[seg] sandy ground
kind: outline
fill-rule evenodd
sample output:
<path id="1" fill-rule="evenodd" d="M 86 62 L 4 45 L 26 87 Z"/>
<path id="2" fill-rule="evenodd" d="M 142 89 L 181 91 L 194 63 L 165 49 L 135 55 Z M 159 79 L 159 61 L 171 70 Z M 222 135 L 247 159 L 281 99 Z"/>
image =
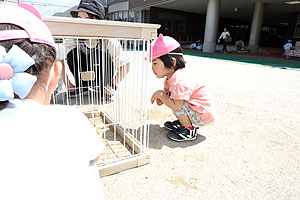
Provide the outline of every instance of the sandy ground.
<path id="1" fill-rule="evenodd" d="M 185 56 L 188 68 L 208 85 L 214 98 L 218 113 L 218 120 L 213 124 L 200 128 L 197 140 L 189 142 L 173 142 L 166 137 L 167 131 L 162 125 L 166 120 L 175 119 L 171 111 L 165 106 L 159 107 L 155 105 L 151 108 L 151 119 L 149 151 L 151 155 L 151 162 L 147 165 L 102 178 L 103 188 L 106 199 L 115 200 L 154 200 L 161 199 L 165 200 L 224 199 L 270 199 L 283 200 L 300 198 L 300 71 L 280 69 L 258 65 L 241 63 L 189 56 Z M 162 81 L 153 77 L 152 91 L 162 88 Z"/>

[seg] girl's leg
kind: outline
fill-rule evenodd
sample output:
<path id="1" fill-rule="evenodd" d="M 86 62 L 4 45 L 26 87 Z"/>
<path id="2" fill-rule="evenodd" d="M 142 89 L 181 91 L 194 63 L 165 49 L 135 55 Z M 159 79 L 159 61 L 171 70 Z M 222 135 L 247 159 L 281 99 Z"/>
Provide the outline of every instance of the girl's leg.
<path id="1" fill-rule="evenodd" d="M 200 117 L 198 113 L 191 108 L 187 102 L 184 102 L 182 109 L 179 111 L 173 111 L 178 120 L 176 124 L 176 121 L 172 122 L 174 126 L 170 127 L 172 128 L 165 127 L 169 129 L 168 133 L 168 137 L 172 140 L 180 142 L 180 141 L 195 140 L 197 137 L 197 131 L 198 127 L 194 127 L 192 124 L 198 125 L 202 125 Z M 178 122 L 179 120 L 180 124 Z"/>
<path id="2" fill-rule="evenodd" d="M 227 52 L 227 47 L 226 49 L 227 42 L 225 40 L 223 46 L 223 51 L 226 52 Z"/>
<path id="3" fill-rule="evenodd" d="M 199 126 L 205 125 L 206 124 L 202 122 L 200 117 L 198 113 L 190 107 L 188 103 L 186 102 L 184 102 L 182 109 L 178 111 L 173 110 L 173 114 L 175 115 L 178 120 L 172 121 L 174 122 L 169 121 L 165 122 L 164 126 L 168 129 L 171 130 L 176 129 L 181 126 L 186 127 L 193 127 L 194 125 Z"/>
<path id="4" fill-rule="evenodd" d="M 190 120 L 188 116 L 187 115 L 185 116 L 176 116 L 182 126 L 187 127 L 192 127 L 191 121 Z"/>
<path id="5" fill-rule="evenodd" d="M 224 46 L 225 44 L 224 42 L 223 44 L 223 48 L 222 46 L 221 52 L 224 52 L 225 50 Z"/>

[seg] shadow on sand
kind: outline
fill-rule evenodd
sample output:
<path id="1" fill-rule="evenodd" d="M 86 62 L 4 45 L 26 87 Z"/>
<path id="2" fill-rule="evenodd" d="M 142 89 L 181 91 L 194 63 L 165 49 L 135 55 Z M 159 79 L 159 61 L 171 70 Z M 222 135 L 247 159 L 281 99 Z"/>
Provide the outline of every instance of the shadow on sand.
<path id="1" fill-rule="evenodd" d="M 206 140 L 206 137 L 199 134 L 198 135 L 196 140 L 190 141 L 178 142 L 171 140 L 167 137 L 167 133 L 168 131 L 166 128 L 162 127 L 157 124 L 151 124 L 150 127 L 149 148 L 157 149 L 161 149 L 163 146 L 167 146 L 171 148 L 174 148 L 179 147 L 184 148 L 190 146 L 196 145 Z"/>

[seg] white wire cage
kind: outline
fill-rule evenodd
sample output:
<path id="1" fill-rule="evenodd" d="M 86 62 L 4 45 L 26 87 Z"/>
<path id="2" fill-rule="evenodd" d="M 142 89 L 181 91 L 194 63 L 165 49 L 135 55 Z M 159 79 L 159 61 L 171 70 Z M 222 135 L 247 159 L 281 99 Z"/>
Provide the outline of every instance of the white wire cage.
<path id="1" fill-rule="evenodd" d="M 99 168 L 100 176 L 104 176 L 146 164 L 150 162 L 150 157 L 148 153 L 149 133 L 149 127 L 148 123 L 150 103 L 150 82 L 151 64 L 148 58 L 150 54 L 150 42 L 149 38 L 138 38 L 90 36 L 81 36 L 77 35 L 65 36 L 58 33 L 55 37 L 57 48 L 58 57 L 62 59 L 65 65 L 60 86 L 53 97 L 53 103 L 73 106 L 82 111 L 96 128 L 99 135 L 105 144 L 105 148 L 100 160 L 97 164 Z M 51 28 L 53 21 L 47 24 Z M 116 27 L 121 26 L 118 23 Z M 60 22 L 65 20 L 59 19 Z M 57 27 L 53 31 L 57 31 Z"/>

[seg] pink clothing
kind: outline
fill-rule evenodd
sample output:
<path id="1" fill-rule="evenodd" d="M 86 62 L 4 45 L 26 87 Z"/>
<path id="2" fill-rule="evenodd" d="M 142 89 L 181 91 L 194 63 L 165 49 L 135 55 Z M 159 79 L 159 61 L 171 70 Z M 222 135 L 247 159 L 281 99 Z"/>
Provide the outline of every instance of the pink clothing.
<path id="1" fill-rule="evenodd" d="M 212 102 L 211 97 L 206 86 L 199 84 L 199 79 L 193 77 L 184 67 L 183 69 L 179 69 L 173 74 L 169 80 L 166 78 L 164 82 L 164 89 L 165 93 L 170 92 L 171 94 L 170 98 L 176 100 L 183 100 L 189 103 L 192 109 L 198 112 L 200 117 L 202 121 L 206 123 L 210 123 L 214 121 L 215 117 L 215 108 Z"/>

